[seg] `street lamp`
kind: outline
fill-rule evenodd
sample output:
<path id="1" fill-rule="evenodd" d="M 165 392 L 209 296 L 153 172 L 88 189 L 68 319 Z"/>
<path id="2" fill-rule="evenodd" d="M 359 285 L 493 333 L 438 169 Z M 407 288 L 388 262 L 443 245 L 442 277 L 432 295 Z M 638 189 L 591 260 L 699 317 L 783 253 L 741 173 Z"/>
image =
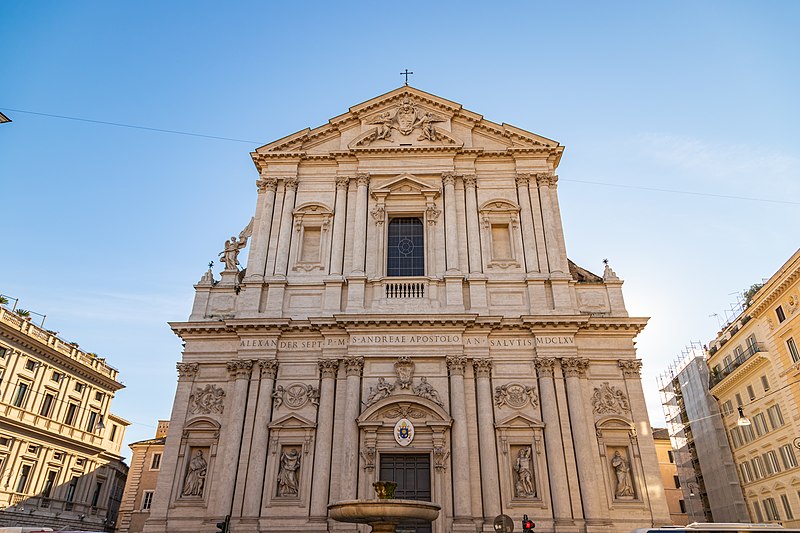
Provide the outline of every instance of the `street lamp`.
<path id="1" fill-rule="evenodd" d="M 744 415 L 743 410 L 741 406 L 739 406 L 738 409 L 739 418 L 737 420 L 737 426 L 747 426 L 751 425 L 751 421 Z"/>

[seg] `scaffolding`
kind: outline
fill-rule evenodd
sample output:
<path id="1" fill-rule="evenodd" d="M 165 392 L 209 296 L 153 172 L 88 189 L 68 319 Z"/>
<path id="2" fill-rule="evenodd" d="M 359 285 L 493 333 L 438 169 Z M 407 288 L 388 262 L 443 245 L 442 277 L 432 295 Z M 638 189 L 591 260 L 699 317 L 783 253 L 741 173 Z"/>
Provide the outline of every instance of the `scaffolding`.
<path id="1" fill-rule="evenodd" d="M 708 390 L 709 377 L 704 348 L 700 342 L 691 342 L 658 379 L 662 402 L 687 512 L 690 521 L 707 522 L 749 522 L 750 518 L 745 504 L 727 437 L 724 422 L 715 399 Z"/>

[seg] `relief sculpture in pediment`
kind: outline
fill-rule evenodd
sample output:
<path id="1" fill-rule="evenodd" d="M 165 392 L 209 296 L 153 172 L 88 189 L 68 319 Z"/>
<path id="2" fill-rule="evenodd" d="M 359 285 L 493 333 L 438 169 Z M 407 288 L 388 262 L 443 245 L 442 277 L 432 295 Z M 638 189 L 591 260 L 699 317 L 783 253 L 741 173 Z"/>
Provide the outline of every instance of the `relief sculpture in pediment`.
<path id="1" fill-rule="evenodd" d="M 417 140 L 437 141 L 441 138 L 434 123 L 445 122 L 447 118 L 432 112 L 427 112 L 419 109 L 406 97 L 395 112 L 385 111 L 369 119 L 365 124 L 377 126 L 372 133 L 356 143 L 358 145 L 365 145 L 377 140 L 391 140 L 393 130 L 398 130 L 403 136 L 408 136 L 416 129 L 420 129 L 420 134 Z"/>

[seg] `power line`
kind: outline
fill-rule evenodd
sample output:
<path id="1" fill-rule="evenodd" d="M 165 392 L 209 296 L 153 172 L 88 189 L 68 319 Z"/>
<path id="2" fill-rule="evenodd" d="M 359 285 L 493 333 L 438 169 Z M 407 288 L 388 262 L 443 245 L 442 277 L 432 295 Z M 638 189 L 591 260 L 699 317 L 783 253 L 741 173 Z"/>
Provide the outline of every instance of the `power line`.
<path id="1" fill-rule="evenodd" d="M 177 130 L 172 130 L 120 123 L 116 122 L 104 121 L 61 115 L 0 107 L 1 110 L 62 119 L 149 131 L 228 141 L 259 145 L 263 143 L 256 141 L 188 132 Z M 643 190 L 647 191 L 708 197 L 792 205 L 800 205 L 799 201 L 781 200 L 709 193 L 652 187 L 592 181 L 564 178 L 560 178 L 560 181 L 629 189 Z"/>
<path id="2" fill-rule="evenodd" d="M 260 145 L 262 143 L 255 141 L 232 138 L 187 132 L 175 130 L 171 130 L 113 122 L 104 121 L 52 114 L 7 108 L 0 108 L 2 110 L 48 117 L 85 122 L 135 129 L 182 135 L 237 142 Z"/>

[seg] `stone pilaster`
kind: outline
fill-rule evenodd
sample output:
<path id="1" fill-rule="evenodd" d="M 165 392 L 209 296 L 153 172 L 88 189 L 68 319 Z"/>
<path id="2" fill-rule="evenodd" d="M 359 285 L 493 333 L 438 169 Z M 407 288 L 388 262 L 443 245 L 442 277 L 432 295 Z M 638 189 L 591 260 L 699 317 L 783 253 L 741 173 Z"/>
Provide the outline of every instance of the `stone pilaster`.
<path id="1" fill-rule="evenodd" d="M 566 254 L 559 226 L 560 220 L 555 190 L 558 177 L 551 173 L 536 173 L 537 182 L 542 212 L 542 216 L 544 228 L 544 234 L 550 271 L 554 273 L 568 274 L 568 268 L 566 264 Z"/>
<path id="2" fill-rule="evenodd" d="M 338 176 L 336 179 L 336 196 L 334 213 L 330 271 L 331 275 L 341 275 L 343 272 L 343 262 L 346 218 L 347 195 L 350 179 L 348 176 Z"/>
<path id="3" fill-rule="evenodd" d="M 559 526 L 572 525 L 569 486 L 567 482 L 568 477 L 566 467 L 554 379 L 554 367 L 557 360 L 551 357 L 542 357 L 533 360 L 537 371 L 542 417 L 545 425 L 544 436 L 554 521 L 557 531 Z"/>
<path id="4" fill-rule="evenodd" d="M 346 376 L 346 395 L 344 421 L 343 425 L 345 445 L 342 450 L 343 454 L 340 495 L 343 500 L 355 499 L 357 494 L 358 455 L 359 445 L 359 430 L 356 420 L 360 411 L 361 378 L 364 364 L 364 357 L 346 357 L 344 361 Z"/>
<path id="5" fill-rule="evenodd" d="M 482 272 L 482 263 L 477 201 L 476 196 L 477 179 L 475 174 L 463 176 L 463 180 L 465 189 L 465 198 L 468 248 L 469 270 L 470 274 Z"/>
<path id="6" fill-rule="evenodd" d="M 289 253 L 293 228 L 293 213 L 298 182 L 297 177 L 288 177 L 284 179 L 284 198 L 282 207 L 280 228 L 279 233 L 274 274 L 277 276 L 286 276 L 289 258 Z"/>
<path id="7" fill-rule="evenodd" d="M 501 513 L 499 476 L 493 410 L 493 398 L 490 379 L 492 366 L 491 358 L 475 358 L 473 362 L 476 384 L 481 473 L 481 484 L 483 503 L 484 520 L 493 520 L 495 516 Z"/>
<path id="8" fill-rule="evenodd" d="M 536 246 L 536 241 L 534 233 L 534 225 L 531 207 L 529 188 L 530 174 L 517 174 L 516 181 L 520 210 L 520 218 L 521 224 L 526 272 L 539 272 L 538 256 Z"/>
<path id="9" fill-rule="evenodd" d="M 225 420 L 226 424 L 221 428 L 224 435 L 224 446 L 222 446 L 222 466 L 220 478 L 213 488 L 215 496 L 212 500 L 215 504 L 217 515 L 223 516 L 231 513 L 241 441 L 247 407 L 248 382 L 253 364 L 252 360 L 233 360 L 228 362 L 226 366 L 233 384 L 233 392 L 228 403 Z"/>
<path id="10" fill-rule="evenodd" d="M 256 212 L 257 223 L 254 228 L 249 250 L 246 282 L 251 281 L 257 282 L 262 280 L 265 273 L 267 254 L 272 224 L 273 215 L 272 211 L 274 204 L 277 185 L 277 179 L 263 175 L 256 182 L 258 193 Z"/>
<path id="11" fill-rule="evenodd" d="M 178 375 L 178 384 L 176 390 L 170 422 L 171 430 L 167 436 L 156 488 L 161 497 L 153 499 L 149 518 L 144 530 L 154 533 L 165 530 L 167 510 L 174 497 L 172 490 L 174 478 L 182 475 L 178 471 L 178 453 L 185 423 L 189 400 L 192 390 L 192 386 L 199 369 L 199 363 L 187 363 L 181 362 L 176 364 Z"/>
<path id="12" fill-rule="evenodd" d="M 279 362 L 275 359 L 263 359 L 258 361 L 260 376 L 259 392 L 252 440 L 251 453 L 247 475 L 247 480 L 244 497 L 243 511 L 242 515 L 246 518 L 258 517 L 260 513 L 262 492 L 263 487 L 266 483 L 265 474 L 266 460 L 268 451 L 269 435 L 268 426 L 271 420 L 273 403 L 272 395 Z"/>
<path id="13" fill-rule="evenodd" d="M 464 385 L 464 373 L 467 362 L 467 358 L 463 356 L 446 356 L 446 363 L 449 370 L 451 416 L 453 420 L 451 443 L 452 447 L 451 457 L 453 482 L 453 498 L 454 504 L 453 531 L 474 531 L 474 525 L 472 521 L 470 474 L 470 463 L 468 445 L 468 432 L 466 410 L 466 399 Z"/>
<path id="14" fill-rule="evenodd" d="M 370 178 L 368 173 L 360 173 L 356 175 L 357 185 L 357 191 L 355 211 L 355 226 L 353 229 L 353 260 L 352 273 L 358 275 L 364 275 L 365 269 L 366 233 L 368 194 L 368 189 Z"/>
<path id="15" fill-rule="evenodd" d="M 596 468 L 597 456 L 591 443 L 595 442 L 594 435 L 589 432 L 588 422 L 585 415 L 583 389 L 581 380 L 585 378 L 589 363 L 588 359 L 576 357 L 566 357 L 561 359 L 561 365 L 565 378 L 568 401 L 568 408 L 573 439 L 576 444 L 575 451 L 584 514 L 587 524 L 587 531 L 591 525 L 601 525 L 603 521 L 600 498 L 604 494 L 592 487 L 600 478 Z"/>
<path id="16" fill-rule="evenodd" d="M 335 390 L 335 381 L 340 363 L 338 359 L 325 358 L 318 361 L 321 376 L 320 397 L 314 455 L 314 479 L 311 492 L 310 513 L 310 519 L 314 521 L 325 521 L 327 516 L 327 508 L 329 496 L 332 445 L 334 414 Z"/>
<path id="17" fill-rule="evenodd" d="M 446 255 L 446 268 L 447 272 L 459 272 L 458 251 L 458 246 L 455 193 L 455 174 L 448 172 L 442 173 L 442 181 L 444 188 L 445 228 L 446 243 L 445 247 Z"/>

